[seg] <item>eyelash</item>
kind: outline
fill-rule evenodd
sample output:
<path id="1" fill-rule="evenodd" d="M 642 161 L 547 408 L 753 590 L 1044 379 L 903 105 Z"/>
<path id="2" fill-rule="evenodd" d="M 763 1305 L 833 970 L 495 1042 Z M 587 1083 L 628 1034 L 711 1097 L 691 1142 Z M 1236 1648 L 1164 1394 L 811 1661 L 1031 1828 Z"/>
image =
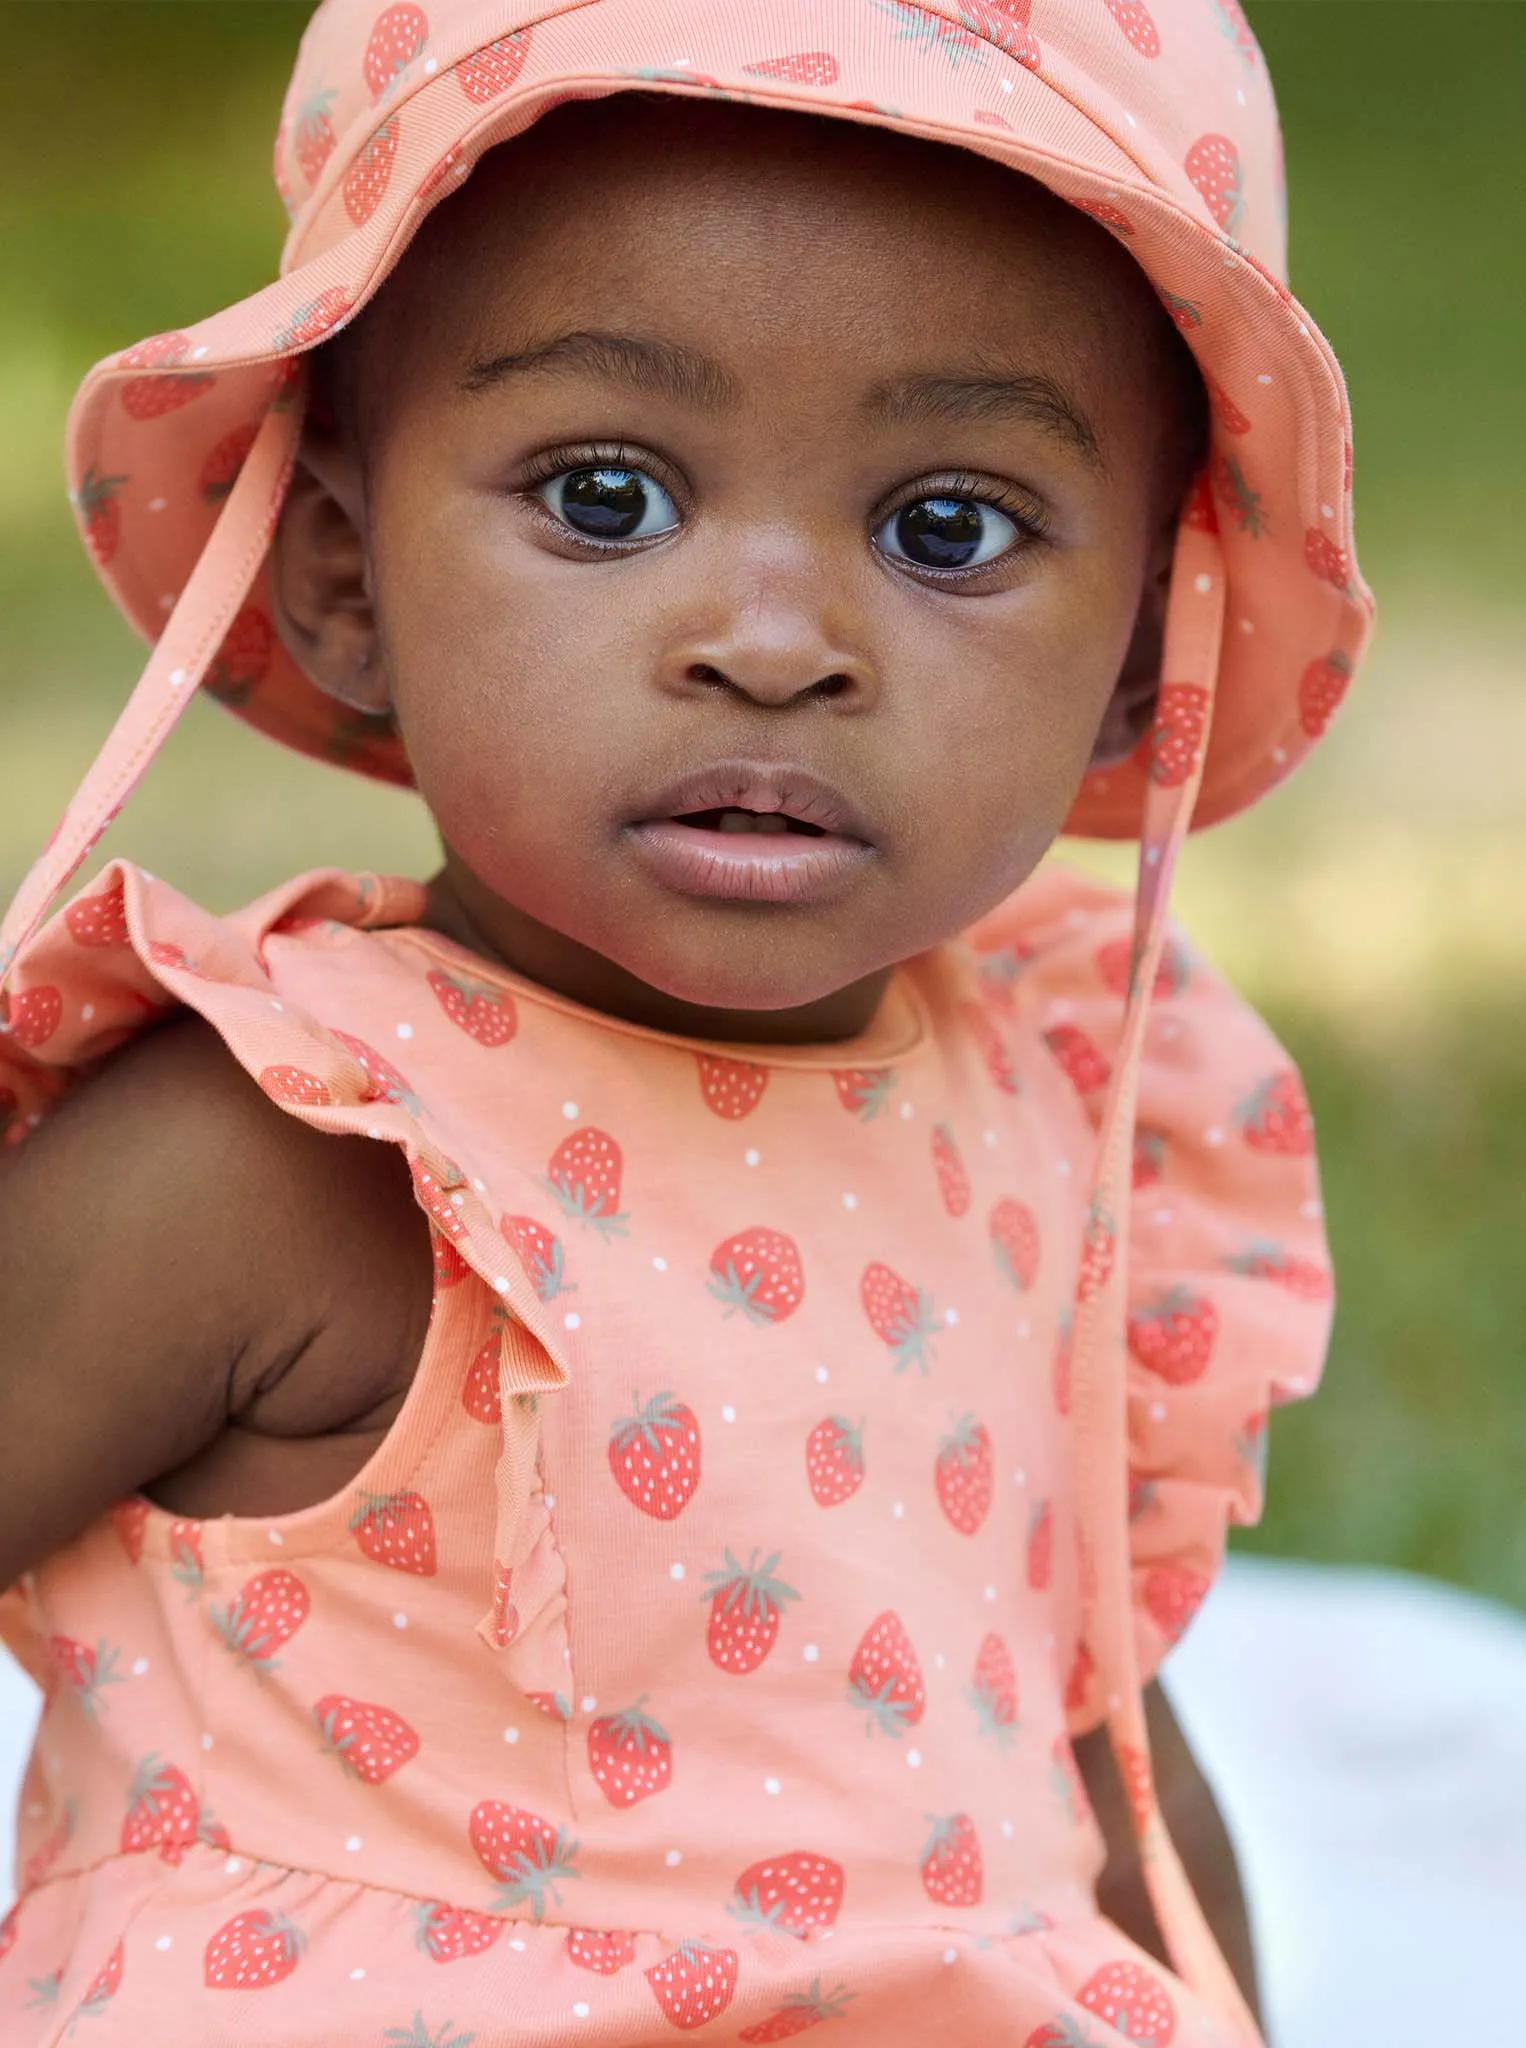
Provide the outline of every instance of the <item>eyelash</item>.
<path id="1" fill-rule="evenodd" d="M 1040 503 L 1029 495 L 997 487 L 962 471 L 923 481 L 917 488 L 905 491 L 875 520 L 876 529 L 911 504 L 927 498 L 944 497 L 989 505 L 1010 519 L 1024 542 L 995 560 L 969 568 L 942 570 L 896 560 L 897 567 L 938 584 L 949 585 L 984 577 L 1017 558 L 1048 535 L 1050 518 Z M 580 534 L 560 521 L 538 498 L 540 488 L 557 477 L 582 468 L 605 466 L 637 470 L 652 476 L 677 501 L 676 479 L 663 463 L 643 451 L 633 450 L 622 442 L 605 442 L 570 448 L 551 448 L 527 459 L 518 492 L 554 527 L 558 538 L 595 554 L 620 554 L 646 547 L 650 541 L 602 541 Z"/>

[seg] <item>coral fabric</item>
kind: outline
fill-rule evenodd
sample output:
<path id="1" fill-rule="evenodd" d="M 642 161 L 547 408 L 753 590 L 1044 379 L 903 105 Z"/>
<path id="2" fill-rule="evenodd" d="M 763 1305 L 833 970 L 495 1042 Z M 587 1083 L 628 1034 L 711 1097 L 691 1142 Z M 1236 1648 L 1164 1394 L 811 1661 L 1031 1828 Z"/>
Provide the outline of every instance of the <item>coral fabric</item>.
<path id="1" fill-rule="evenodd" d="M 1091 1894 L 1103 1850 L 1066 1742 L 1108 1711 L 1082 1626 L 1069 1332 L 1090 1257 L 1088 1194 L 1124 1026 L 1135 908 L 1103 886 L 1049 867 L 962 941 L 904 965 L 864 1037 L 841 1047 L 707 1047 L 590 1013 L 421 930 L 418 884 L 328 871 L 301 877 L 227 920 L 118 863 L 21 954 L 0 1054 L 0 1119 L 19 1140 L 94 1063 L 178 1002 L 201 1012 L 275 1101 L 313 1125 L 403 1145 L 438 1247 L 433 1324 L 405 1410 L 371 1463 L 338 1498 L 295 1515 L 185 1521 L 131 1499 L 10 1593 L 5 1634 L 49 1691 L 22 1808 L 23 1899 L 0 1935 L 0 2035 L 14 2047 L 62 2041 L 83 2015 L 96 2042 L 492 2044 L 657 2043 L 684 2029 L 768 2042 L 829 2022 L 834 2043 L 1210 2044 L 1234 2039 L 1196 1993 L 1099 1917 Z M 1259 1515 L 1268 1407 L 1312 1391 L 1323 1359 L 1330 1296 L 1307 1107 L 1275 1039 L 1173 932 L 1161 945 L 1141 1054 L 1127 1257 L 1130 1615 L 1141 1676 L 1155 1672 L 1220 1567 L 1227 1524 Z"/>

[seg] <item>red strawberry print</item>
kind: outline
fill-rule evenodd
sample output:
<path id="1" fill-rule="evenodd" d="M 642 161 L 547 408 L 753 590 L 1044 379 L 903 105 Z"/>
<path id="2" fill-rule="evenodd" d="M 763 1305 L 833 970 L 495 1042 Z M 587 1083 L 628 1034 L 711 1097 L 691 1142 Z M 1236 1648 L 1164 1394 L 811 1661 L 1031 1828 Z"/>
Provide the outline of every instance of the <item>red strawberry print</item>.
<path id="1" fill-rule="evenodd" d="M 1086 1095 L 1105 1088 L 1111 1076 L 1110 1064 L 1088 1035 L 1078 1027 L 1070 1024 L 1059 1024 L 1042 1033 L 1047 1046 L 1079 1094 Z"/>
<path id="2" fill-rule="evenodd" d="M 135 1496 L 116 1505 L 111 1511 L 110 1517 L 130 1563 L 137 1564 L 141 1561 L 146 1526 L 152 1512 L 151 1504 L 144 1498 Z"/>
<path id="3" fill-rule="evenodd" d="M 435 1529 L 432 1512 L 426 1500 L 415 1491 L 405 1491 L 386 1496 L 363 1492 L 349 1525 L 363 1554 L 390 1568 L 423 1576 L 434 1576 L 437 1570 Z"/>
<path id="4" fill-rule="evenodd" d="M 988 1430 L 970 1413 L 956 1419 L 950 1433 L 940 1440 L 935 1466 L 935 1488 L 941 1509 L 952 1527 L 961 1534 L 974 1535 L 982 1525 L 990 1508 L 992 1488 L 992 1447 Z"/>
<path id="5" fill-rule="evenodd" d="M 437 1230 L 431 1229 L 435 1290 L 442 1292 L 460 1284 L 466 1277 L 470 1269 L 450 1241 Z"/>
<path id="6" fill-rule="evenodd" d="M 372 217 L 384 197 L 391 180 L 398 152 L 400 125 L 398 116 L 393 116 L 369 139 L 346 178 L 343 187 L 343 197 L 347 213 L 355 226 L 361 226 Z"/>
<path id="7" fill-rule="evenodd" d="M 1072 204 L 1124 240 L 1131 239 L 1136 231 L 1133 221 L 1118 208 L 1109 202 L 1074 200 Z"/>
<path id="8" fill-rule="evenodd" d="M 464 1178 L 453 1162 L 441 1161 L 439 1173 L 420 1159 L 410 1159 L 409 1168 L 416 1199 L 432 1220 L 436 1227 L 453 1245 L 466 1237 L 466 1226 L 461 1210 L 464 1205 Z"/>
<path id="9" fill-rule="evenodd" d="M 54 1035 L 62 1021 L 63 1009 L 61 991 L 55 986 L 39 986 L 12 997 L 4 1021 L 4 1034 L 15 1045 L 25 1050 L 38 1050 Z"/>
<path id="10" fill-rule="evenodd" d="M 256 424 L 246 423 L 219 441 L 204 461 L 198 484 L 199 493 L 204 502 L 215 505 L 223 503 L 230 494 L 252 447 L 257 431 Z"/>
<path id="11" fill-rule="evenodd" d="M 849 1070 L 835 1071 L 832 1076 L 842 1106 L 863 1121 L 872 1121 L 884 1109 L 897 1082 L 897 1073 L 890 1069 L 876 1070 Z"/>
<path id="12" fill-rule="evenodd" d="M 1065 1689 L 1065 1706 L 1069 1712 L 1079 1711 L 1085 1704 L 1087 1692 L 1095 1672 L 1095 1661 L 1089 1646 L 1083 1641 L 1077 1644 Z"/>
<path id="13" fill-rule="evenodd" d="M 287 323 L 272 339 L 272 348 L 282 352 L 303 349 L 330 333 L 346 319 L 353 309 L 353 296 L 342 287 L 329 287 L 319 297 L 300 306 Z"/>
<path id="14" fill-rule="evenodd" d="M 994 1205 L 989 1218 L 989 1236 L 998 1270 L 1020 1294 L 1027 1292 L 1035 1282 L 1040 1262 L 1040 1240 L 1036 1218 L 1028 1205 L 1011 1198 L 1003 1198 Z"/>
<path id="15" fill-rule="evenodd" d="M 577 1130 L 557 1147 L 548 1164 L 547 1182 L 566 1214 L 607 1238 L 625 1231 L 629 1219 L 619 1212 L 624 1160 L 618 1143 L 607 1133 L 592 1126 Z"/>
<path id="16" fill-rule="evenodd" d="M 866 1268 L 860 1282 L 861 1305 L 876 1336 L 892 1351 L 895 1372 L 900 1373 L 913 1363 L 925 1375 L 929 1367 L 928 1347 L 936 1326 L 934 1308 L 929 1298 L 882 1263 L 873 1262 Z"/>
<path id="17" fill-rule="evenodd" d="M 1026 67 L 1037 70 L 1041 61 L 1040 46 L 1028 27 L 1030 12 L 1029 0 L 963 0 L 961 15 L 968 28 Z M 942 24 L 949 29 L 953 24 Z"/>
<path id="18" fill-rule="evenodd" d="M 1327 1269 L 1314 1262 L 1286 1252 L 1281 1246 L 1269 1240 L 1254 1240 L 1226 1261 L 1229 1270 L 1255 1277 L 1269 1279 L 1287 1288 L 1295 1297 L 1312 1302 L 1328 1302 L 1333 1292 L 1333 1280 Z"/>
<path id="19" fill-rule="evenodd" d="M 301 1930 L 286 1917 L 263 1910 L 249 1910 L 236 1915 L 215 1932 L 207 1944 L 204 1957 L 204 1982 L 208 1988 L 238 1990 L 269 1988 L 289 1977 L 299 1964 L 306 1942 Z"/>
<path id="20" fill-rule="evenodd" d="M 1310 528 L 1305 533 L 1305 558 L 1307 566 L 1316 577 L 1342 591 L 1348 590 L 1350 582 L 1350 563 L 1345 551 L 1316 529 Z"/>
<path id="21" fill-rule="evenodd" d="M 96 895 L 83 897 L 70 904 L 65 913 L 66 927 L 76 943 L 87 949 L 103 949 L 123 945 L 129 941 L 122 884 L 118 881 L 107 890 Z"/>
<path id="22" fill-rule="evenodd" d="M 988 1633 L 979 1645 L 972 1684 L 966 1696 L 976 1712 L 981 1735 L 993 1738 L 1000 1747 L 1007 1748 L 1016 1733 L 1018 1700 L 1016 1672 L 1009 1649 L 999 1634 Z"/>
<path id="23" fill-rule="evenodd" d="M 130 379 L 119 388 L 123 409 L 136 421 L 150 421 L 180 409 L 211 389 L 216 379 L 205 372 L 180 375 L 152 375 Z M 190 337 L 180 332 L 155 337 L 121 354 L 116 365 L 120 369 L 153 369 L 184 363 L 192 348 Z"/>
<path id="24" fill-rule="evenodd" d="M 734 1897 L 728 1909 L 734 1917 L 754 1927 L 786 1932 L 802 1939 L 835 1923 L 842 1906 L 845 1874 L 839 1863 L 816 1854 L 798 1851 L 753 1862 L 737 1877 Z"/>
<path id="25" fill-rule="evenodd" d="M 236 707 L 245 704 L 267 675 L 274 646 L 273 629 L 267 615 L 256 606 L 247 606 L 235 617 L 203 681 L 202 688 L 224 706 Z"/>
<path id="26" fill-rule="evenodd" d="M 468 99 L 478 104 L 485 104 L 509 91 L 518 79 L 530 51 L 533 29 L 529 27 L 500 38 L 456 66 L 456 77 Z"/>
<path id="27" fill-rule="evenodd" d="M 769 1228 L 757 1226 L 719 1244 L 711 1255 L 709 1292 L 726 1305 L 727 1316 L 741 1310 L 751 1322 L 765 1325 L 782 1322 L 795 1312 L 804 1298 L 805 1282 L 798 1249 L 790 1237 Z"/>
<path id="28" fill-rule="evenodd" d="M 506 991 L 434 968 L 426 978 L 445 1014 L 456 1027 L 485 1047 L 496 1048 L 509 1043 L 515 1036 L 518 1026 L 517 1006 L 512 995 Z"/>
<path id="29" fill-rule="evenodd" d="M 425 1901 L 415 1908 L 417 1945 L 436 1963 L 446 1963 L 485 1953 L 499 1940 L 507 1924 L 503 1919 L 439 1902 Z"/>
<path id="30" fill-rule="evenodd" d="M 330 1106 L 333 1099 L 326 1083 L 311 1073 L 291 1065 L 266 1067 L 258 1076 L 259 1086 L 276 1102 L 285 1106 L 302 1107 Z"/>
<path id="31" fill-rule="evenodd" d="M 383 1056 L 365 1042 L 336 1028 L 331 1035 L 359 1063 L 366 1077 L 366 1092 L 363 1099 L 401 1104 L 416 1115 L 420 1109 L 419 1100 L 408 1079 Z"/>
<path id="32" fill-rule="evenodd" d="M 1094 1199 L 1088 1210 L 1078 1284 L 1078 1298 L 1083 1301 L 1102 1290 L 1111 1275 L 1116 1247 L 1116 1232 L 1112 1217 Z"/>
<path id="33" fill-rule="evenodd" d="M 1009 1015 L 1015 1014 L 1015 993 L 1017 983 L 1033 954 L 1034 948 L 1020 942 L 996 948 L 979 959 L 978 972 L 982 988 L 987 999 Z"/>
<path id="34" fill-rule="evenodd" d="M 1051 1502 L 1046 1499 L 1035 1504 L 1031 1512 L 1027 1539 L 1026 1566 L 1027 1583 L 1033 1591 L 1046 1591 L 1051 1583 L 1053 1555 L 1053 1515 Z"/>
<path id="35" fill-rule="evenodd" d="M 1195 480 L 1184 504 L 1182 517 L 1187 526 L 1194 530 L 1218 533 L 1218 520 L 1208 476 L 1205 470 Z M 1201 324 L 1197 319 L 1192 324 Z"/>
<path id="36" fill-rule="evenodd" d="M 691 1501 L 701 1477 L 701 1434 L 693 1411 L 669 1392 L 661 1392 L 644 1405 L 634 1394 L 631 1414 L 614 1423 L 607 1449 L 611 1471 L 622 1492 L 641 1511 L 660 1521 L 673 1521 Z"/>
<path id="37" fill-rule="evenodd" d="M 1246 1143 L 1257 1151 L 1281 1156 L 1306 1156 L 1314 1150 L 1313 1122 L 1301 1080 L 1294 1070 L 1286 1069 L 1261 1081 L 1236 1111 L 1236 1120 Z"/>
<path id="38" fill-rule="evenodd" d="M 1183 1385 L 1201 1378 L 1210 1363 L 1219 1320 L 1213 1302 L 1180 1284 L 1128 1314 L 1128 1345 L 1139 1362 L 1171 1385 Z"/>
<path id="39" fill-rule="evenodd" d="M 588 1727 L 587 1747 L 590 1770 L 606 1799 L 615 1807 L 628 1808 L 667 1789 L 672 1779 L 672 1743 L 664 1728 L 643 1711 L 644 1697 L 622 1712 L 598 1716 Z"/>
<path id="40" fill-rule="evenodd" d="M 124 1681 L 122 1675 L 116 1668 L 120 1651 L 102 1639 L 93 1648 L 61 1635 L 52 1635 L 47 1642 L 53 1664 L 76 1695 L 80 1706 L 90 1721 L 96 1724 L 103 1706 L 99 1696 L 103 1687 Z"/>
<path id="41" fill-rule="evenodd" d="M 1338 651 L 1310 662 L 1301 675 L 1298 692 L 1300 724 L 1307 735 L 1316 739 L 1322 736 L 1335 712 L 1343 700 L 1352 679 L 1352 668 L 1349 659 Z"/>
<path id="42" fill-rule="evenodd" d="M 467 1826 L 473 1852 L 503 1888 L 494 1902 L 495 1911 L 505 1912 L 528 1902 L 534 1921 L 543 1920 L 547 1896 L 560 1909 L 559 1884 L 582 1876 L 574 1866 L 579 1844 L 568 1840 L 564 1830 L 523 1809 L 499 1800 L 486 1800 L 475 1806 Z"/>
<path id="43" fill-rule="evenodd" d="M 212 1607 L 209 1618 L 229 1649 L 260 1676 L 279 1668 L 273 1656 L 299 1629 L 307 1617 L 311 1603 L 307 1587 L 289 1570 L 277 1568 L 260 1573 L 248 1581 L 227 1609 Z"/>
<path id="44" fill-rule="evenodd" d="M 808 1436 L 806 1448 L 806 1473 L 812 1497 L 822 1507 L 836 1506 L 851 1498 L 862 1484 L 865 1472 L 862 1444 L 862 1424 L 856 1427 L 840 1416 L 828 1416 L 818 1423 Z"/>
<path id="45" fill-rule="evenodd" d="M 1146 1753 L 1129 1745 L 1120 1745 L 1118 1753 L 1121 1780 L 1136 1831 L 1142 1830 L 1147 1824 L 1155 1803 L 1152 1768 Z"/>
<path id="46" fill-rule="evenodd" d="M 96 562 L 104 568 L 114 560 L 120 545 L 120 511 L 116 496 L 129 480 L 126 476 L 102 476 L 92 465 L 82 478 L 76 497 L 77 510 L 83 526 L 85 540 Z"/>
<path id="47" fill-rule="evenodd" d="M 1163 788 L 1181 787 L 1193 772 L 1207 729 L 1209 694 L 1203 686 L 1187 684 L 1166 684 L 1159 691 L 1153 725 L 1142 744 L 1147 754 L 1150 779 Z"/>
<path id="48" fill-rule="evenodd" d="M 1259 55 L 1259 48 L 1239 0 L 1211 0 L 1220 18 L 1221 30 L 1232 42 L 1238 54 L 1249 68 L 1253 68 Z"/>
<path id="49" fill-rule="evenodd" d="M 972 1196 L 971 1182 L 950 1127 L 941 1123 L 933 1130 L 931 1142 L 932 1155 L 941 1198 L 949 1215 L 958 1218 L 966 1214 L 970 1208 Z"/>
<path id="50" fill-rule="evenodd" d="M 1142 2048 L 1170 2048 L 1177 2026 L 1176 2010 L 1168 1993 L 1154 1973 L 1133 1961 L 1121 1960 L 1105 1965 L 1091 1975 L 1075 1994 L 1075 2001 L 1110 2026 L 1126 2041 Z"/>
<path id="51" fill-rule="evenodd" d="M 899 1616 L 888 1609 L 872 1622 L 857 1645 L 849 1668 L 849 1703 L 865 1711 L 867 1732 L 877 1727 L 897 1739 L 905 1729 L 921 1722 L 926 1706 L 925 1684 L 919 1660 Z"/>
<path id="52" fill-rule="evenodd" d="M 0 1960 L 4 1959 L 14 1945 L 19 1931 L 19 1905 L 13 1905 L 0 1921 Z"/>
<path id="53" fill-rule="evenodd" d="M 1233 141 L 1222 134 L 1211 133 L 1200 136 L 1187 153 L 1183 163 L 1188 177 L 1219 227 L 1231 236 L 1238 235 L 1244 212 L 1243 175 L 1238 151 Z"/>
<path id="54" fill-rule="evenodd" d="M 1132 1187 L 1137 1190 L 1158 1184 L 1163 1180 L 1168 1143 L 1165 1134 L 1157 1130 L 1141 1127 L 1135 1131 L 1132 1149 Z"/>
<path id="55" fill-rule="evenodd" d="M 1131 45 L 1138 54 L 1148 60 L 1159 56 L 1161 48 L 1159 33 L 1152 15 L 1142 0 L 1106 0 L 1106 5 Z"/>
<path id="56" fill-rule="evenodd" d="M 602 1975 L 613 1975 L 634 1962 L 636 1954 L 635 1935 L 627 1931 L 613 1931 L 569 1928 L 564 1943 L 564 1953 L 574 1966 Z"/>
<path id="57" fill-rule="evenodd" d="M 753 1672 L 765 1661 L 775 1645 L 785 1604 L 802 1596 L 772 1575 L 782 1554 L 774 1551 L 759 1567 L 759 1552 L 754 1548 L 744 1569 L 727 1549 L 723 1568 L 706 1574 L 704 1599 L 709 1600 L 711 1612 L 707 1629 L 707 1649 L 711 1660 L 721 1669 L 741 1676 Z"/>
<path id="58" fill-rule="evenodd" d="M 1147 1611 L 1167 1640 L 1173 1644 L 1184 1634 L 1211 1588 L 1211 1578 L 1186 1566 L 1160 1564 L 1146 1574 L 1141 1595 Z"/>
<path id="59" fill-rule="evenodd" d="M 472 1419 L 490 1427 L 499 1428 L 503 1420 L 499 1377 L 502 1348 L 501 1324 L 499 1324 L 473 1357 L 462 1383 L 461 1398 L 463 1408 Z"/>
<path id="60" fill-rule="evenodd" d="M 920 1872 L 925 1892 L 935 1903 L 961 1908 L 979 1905 L 983 1891 L 983 1867 L 979 1841 L 973 1821 L 965 1812 L 942 1818 L 932 1818 L 932 1831 L 923 1853 Z"/>
<path id="61" fill-rule="evenodd" d="M 321 88 L 309 94 L 298 109 L 294 140 L 296 159 L 309 188 L 316 185 L 336 145 L 331 113 L 337 94 L 333 88 Z"/>
<path id="62" fill-rule="evenodd" d="M 704 1946 L 696 1942 L 686 1942 L 643 1973 L 666 2020 L 679 2030 L 694 2030 L 711 2022 L 729 2007 L 735 1994 L 740 1959 L 734 1950 Z"/>
<path id="63" fill-rule="evenodd" d="M 420 1738 L 408 1722 L 388 1708 L 340 1695 L 327 1695 L 316 1703 L 312 1711 L 326 1751 L 336 1754 L 347 1773 L 369 1784 L 382 1784 L 418 1753 Z"/>
<path id="64" fill-rule="evenodd" d="M 751 2044 L 775 2043 L 793 2038 L 826 2020 L 843 2018 L 854 1994 L 841 1985 L 825 1992 L 820 1978 L 815 1978 L 807 1990 L 788 1994 L 782 2004 L 764 2020 L 743 2030 L 738 2037 L 741 2042 Z"/>
<path id="65" fill-rule="evenodd" d="M 462 145 L 456 143 L 427 173 L 417 188 L 417 197 L 423 200 L 449 182 L 459 179 L 464 180 L 469 169 L 466 163 L 465 151 Z"/>
<path id="66" fill-rule="evenodd" d="M 540 1302 L 548 1303 L 562 1294 L 577 1291 L 574 1285 L 565 1280 L 565 1256 L 561 1242 L 550 1230 L 532 1217 L 506 1215 L 500 1221 L 499 1232 L 520 1256 Z"/>
<path id="67" fill-rule="evenodd" d="M 513 1596 L 513 1570 L 500 1562 L 494 1561 L 494 1591 L 492 1609 L 492 1634 L 495 1645 L 501 1649 L 506 1648 L 519 1636 L 520 1618 Z"/>
<path id="68" fill-rule="evenodd" d="M 83 1995 L 78 2011 L 79 2015 L 98 2015 L 116 1994 L 121 1985 L 125 1961 L 124 1942 L 119 1940 L 107 1960 L 94 1977 Z"/>
<path id="69" fill-rule="evenodd" d="M 770 1076 L 766 1067 L 716 1056 L 700 1054 L 696 1056 L 702 1101 L 716 1117 L 731 1121 L 739 1121 L 750 1115 L 761 1101 Z"/>
<path id="70" fill-rule="evenodd" d="M 750 75 L 779 78 L 798 84 L 827 87 L 836 83 L 840 74 L 838 59 L 831 52 L 811 51 L 766 59 L 744 66 L 745 71 Z"/>
<path id="71" fill-rule="evenodd" d="M 1220 427 L 1226 432 L 1233 435 L 1242 435 L 1251 431 L 1252 422 L 1222 387 L 1205 376 L 1204 380 L 1215 417 Z"/>
<path id="72" fill-rule="evenodd" d="M 151 1754 L 142 1759 L 133 1778 L 120 1843 L 122 1854 L 140 1853 L 157 1849 L 165 1863 L 179 1864 L 200 1835 L 200 1805 L 191 1782 L 183 1771 Z"/>
<path id="73" fill-rule="evenodd" d="M 1158 1002 L 1178 996 L 1188 984 L 1191 974 L 1191 961 L 1185 946 L 1169 936 L 1163 945 L 1152 988 L 1152 998 Z M 1111 991 L 1126 999 L 1131 994 L 1134 958 L 1133 945 L 1131 939 L 1119 939 L 1105 943 L 1095 956 L 1098 974 Z"/>
<path id="74" fill-rule="evenodd" d="M 420 8 L 410 3 L 388 6 L 374 23 L 363 59 L 363 73 L 373 101 L 380 100 L 424 51 L 430 33 L 428 18 Z"/>
<path id="75" fill-rule="evenodd" d="M 981 1003 L 965 999 L 957 1004 L 958 1014 L 981 1055 L 991 1079 L 1002 1092 L 1015 1096 L 1020 1093 L 1021 1085 L 999 1028 Z"/>

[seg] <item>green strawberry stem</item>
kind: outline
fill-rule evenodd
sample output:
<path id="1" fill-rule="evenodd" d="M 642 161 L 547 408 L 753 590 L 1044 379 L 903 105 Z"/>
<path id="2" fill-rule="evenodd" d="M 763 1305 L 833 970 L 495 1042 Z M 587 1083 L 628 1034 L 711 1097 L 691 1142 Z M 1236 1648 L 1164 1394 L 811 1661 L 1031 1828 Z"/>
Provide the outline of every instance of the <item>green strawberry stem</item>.
<path id="1" fill-rule="evenodd" d="M 580 1844 L 568 1840 L 565 1831 L 559 1829 L 554 1844 L 548 1847 L 543 1840 L 537 1839 L 531 1848 L 518 1850 L 504 1860 L 499 1869 L 502 1888 L 494 1901 L 494 1910 L 507 1911 L 529 1900 L 536 1923 L 543 1920 L 547 1893 L 558 1908 L 563 1904 L 556 1886 L 562 1881 L 581 1878 L 582 1873 L 573 1866 Z"/>

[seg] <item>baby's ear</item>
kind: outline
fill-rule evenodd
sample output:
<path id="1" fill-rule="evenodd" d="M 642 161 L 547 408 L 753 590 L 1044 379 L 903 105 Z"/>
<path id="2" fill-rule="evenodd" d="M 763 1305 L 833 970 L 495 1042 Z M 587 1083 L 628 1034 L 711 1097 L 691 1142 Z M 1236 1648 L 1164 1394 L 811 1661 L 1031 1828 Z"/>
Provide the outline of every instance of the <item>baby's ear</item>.
<path id="1" fill-rule="evenodd" d="M 288 653 L 320 691 L 360 713 L 384 716 L 391 708 L 391 693 L 379 647 L 365 536 L 365 493 L 360 461 L 321 416 L 307 424 L 269 557 L 269 586 L 273 623 Z"/>

